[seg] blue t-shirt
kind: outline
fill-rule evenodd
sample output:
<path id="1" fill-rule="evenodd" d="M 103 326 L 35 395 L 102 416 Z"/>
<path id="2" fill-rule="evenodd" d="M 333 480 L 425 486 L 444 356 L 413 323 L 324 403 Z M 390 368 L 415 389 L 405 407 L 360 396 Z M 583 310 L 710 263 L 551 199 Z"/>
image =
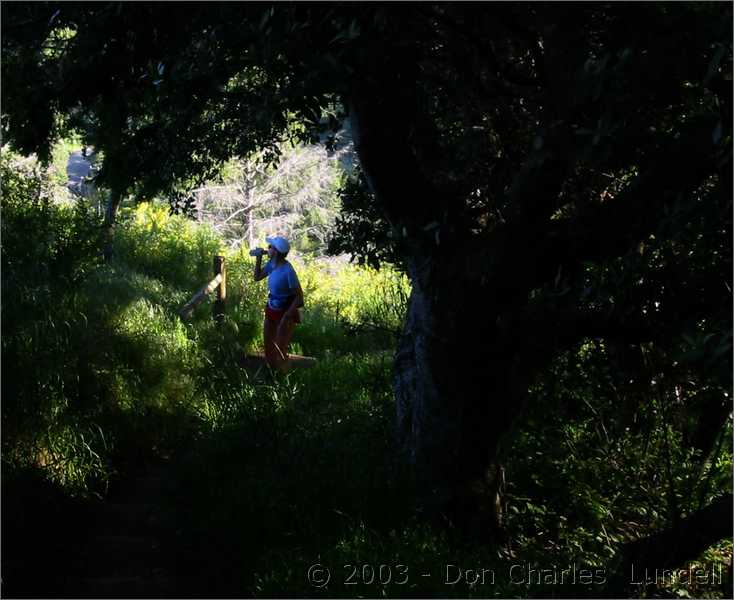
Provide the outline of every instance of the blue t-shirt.
<path id="1" fill-rule="evenodd" d="M 281 264 L 276 268 L 273 261 L 269 261 L 264 267 L 263 271 L 268 277 L 269 296 L 268 300 L 268 304 L 272 309 L 279 310 L 287 309 L 299 285 L 299 281 L 295 271 L 291 264 L 287 261 Z"/>

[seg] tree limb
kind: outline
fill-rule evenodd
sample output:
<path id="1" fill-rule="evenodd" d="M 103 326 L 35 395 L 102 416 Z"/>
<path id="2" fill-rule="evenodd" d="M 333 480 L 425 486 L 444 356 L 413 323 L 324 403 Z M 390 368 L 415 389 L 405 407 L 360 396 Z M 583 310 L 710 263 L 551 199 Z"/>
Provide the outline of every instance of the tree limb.
<path id="1" fill-rule="evenodd" d="M 628 544 L 623 549 L 608 586 L 607 591 L 614 595 L 619 594 L 628 597 L 624 592 L 632 585 L 632 568 L 636 574 L 644 574 L 646 568 L 651 573 L 658 570 L 680 567 L 685 561 L 695 559 L 707 548 L 720 540 L 731 538 L 734 525 L 732 514 L 733 494 L 725 494 L 703 509 L 692 514 L 681 520 L 678 525 L 663 530 Z"/>
<path id="2" fill-rule="evenodd" d="M 548 281 L 557 273 L 560 265 L 567 272 L 573 272 L 583 261 L 601 261 L 622 255 L 652 231 L 662 214 L 680 198 L 681 190 L 694 190 L 714 168 L 713 154 L 715 150 L 711 137 L 717 117 L 705 116 L 695 121 L 655 157 L 655 161 L 615 198 L 600 205 L 594 205 L 575 218 L 550 222 L 543 234 L 536 236 L 536 231 L 525 231 L 521 220 L 508 223 L 504 230 L 495 232 L 496 239 L 484 256 L 516 256 L 516 260 L 503 260 L 504 269 L 497 273 L 500 279 L 526 293 Z M 525 197 L 536 187 L 528 183 Z M 538 201 L 539 206 L 547 202 Z M 551 189 L 548 195 L 556 193 Z"/>

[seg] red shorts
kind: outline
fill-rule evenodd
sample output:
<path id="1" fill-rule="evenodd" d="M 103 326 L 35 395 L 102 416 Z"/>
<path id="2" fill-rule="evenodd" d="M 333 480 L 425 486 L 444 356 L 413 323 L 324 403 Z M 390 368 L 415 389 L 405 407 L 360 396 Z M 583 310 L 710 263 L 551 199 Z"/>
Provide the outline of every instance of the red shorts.
<path id="1" fill-rule="evenodd" d="M 266 305 L 265 310 L 265 317 L 267 320 L 277 324 L 281 321 L 286 311 L 287 310 L 280 310 L 272 309 L 270 306 Z M 300 315 L 298 311 L 296 311 L 293 317 L 293 320 L 296 324 L 301 323 Z"/>

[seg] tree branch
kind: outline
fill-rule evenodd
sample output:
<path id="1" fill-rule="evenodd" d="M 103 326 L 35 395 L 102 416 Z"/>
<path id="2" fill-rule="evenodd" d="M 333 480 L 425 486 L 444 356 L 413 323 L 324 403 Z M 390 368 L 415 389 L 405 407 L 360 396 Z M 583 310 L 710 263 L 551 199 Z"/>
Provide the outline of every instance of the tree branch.
<path id="1" fill-rule="evenodd" d="M 610 303 L 594 308 L 580 308 L 573 306 L 555 308 L 545 301 L 536 306 L 523 308 L 513 313 L 503 315 L 498 322 L 499 334 L 495 343 L 496 347 L 522 352 L 525 369 L 531 371 L 544 364 L 561 350 L 569 347 L 583 338 L 598 338 L 613 339 L 629 343 L 639 343 L 654 337 L 655 329 L 649 319 L 623 313 L 622 309 Z"/>
<path id="2" fill-rule="evenodd" d="M 694 559 L 710 546 L 723 539 L 731 538 L 733 526 L 732 509 L 733 498 L 731 494 L 724 494 L 707 507 L 681 520 L 679 524 L 630 543 L 623 549 L 607 589 L 611 594 L 629 597 L 625 592 L 634 581 L 632 577 L 634 568 L 635 578 L 644 574 L 646 569 L 651 573 L 665 569 L 671 569 L 683 565 L 685 561 Z"/>
<path id="3" fill-rule="evenodd" d="M 566 272 L 573 272 L 585 261 L 602 261 L 622 255 L 652 231 L 662 215 L 680 198 L 680 190 L 694 190 L 716 166 L 713 157 L 716 149 L 712 141 L 711 133 L 716 125 L 716 116 L 704 116 L 691 123 L 680 135 L 664 141 L 668 148 L 662 148 L 643 172 L 614 199 L 590 207 L 578 217 L 546 223 L 542 232 L 524 228 L 522 219 L 513 220 L 492 235 L 492 241 L 482 254 L 498 266 L 497 277 L 521 296 L 553 279 L 560 266 Z M 521 197 L 531 198 L 534 189 L 543 192 L 541 185 L 530 182 L 524 185 Z M 537 200 L 538 208 L 546 214 L 548 201 Z M 550 189 L 543 197 L 555 196 L 556 190 Z M 548 168 L 552 173 L 553 162 Z"/>
<path id="4" fill-rule="evenodd" d="M 519 93 L 518 87 L 525 88 L 525 91 L 537 89 L 541 82 L 533 77 L 525 77 L 521 74 L 513 72 L 501 65 L 491 41 L 483 39 L 474 31 L 464 25 L 448 14 L 445 10 L 439 11 L 437 6 L 433 5 L 422 9 L 420 5 L 416 5 L 416 12 L 429 19 L 433 18 L 464 38 L 480 51 L 490 65 L 491 69 L 501 76 L 494 79 L 493 83 L 499 87 L 506 93 L 514 95 Z M 466 16 L 472 18 L 471 11 Z M 499 18 L 504 24 L 507 20 Z M 505 85 L 505 80 L 512 85 Z M 496 12 L 500 14 L 504 11 L 500 10 Z"/>

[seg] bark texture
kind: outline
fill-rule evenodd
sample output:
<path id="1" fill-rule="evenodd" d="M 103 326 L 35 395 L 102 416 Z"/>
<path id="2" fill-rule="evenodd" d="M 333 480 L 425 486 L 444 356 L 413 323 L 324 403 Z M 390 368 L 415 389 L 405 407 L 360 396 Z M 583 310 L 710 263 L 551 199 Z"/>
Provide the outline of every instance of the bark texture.
<path id="1" fill-rule="evenodd" d="M 525 375 L 517 366 L 515 353 L 510 349 L 504 350 L 497 345 L 500 338 L 491 323 L 494 313 L 482 307 L 468 282 L 453 281 L 455 270 L 439 262 L 410 269 L 413 288 L 404 329 L 395 360 L 394 387 L 396 396 L 398 437 L 406 457 L 413 467 L 423 506 L 431 512 L 439 514 L 470 536 L 484 539 L 494 536 L 501 526 L 501 493 L 505 477 L 500 463 L 503 438 L 511 431 L 515 420 L 522 412 L 527 388 Z M 443 267 L 445 273 L 435 272 Z"/>

